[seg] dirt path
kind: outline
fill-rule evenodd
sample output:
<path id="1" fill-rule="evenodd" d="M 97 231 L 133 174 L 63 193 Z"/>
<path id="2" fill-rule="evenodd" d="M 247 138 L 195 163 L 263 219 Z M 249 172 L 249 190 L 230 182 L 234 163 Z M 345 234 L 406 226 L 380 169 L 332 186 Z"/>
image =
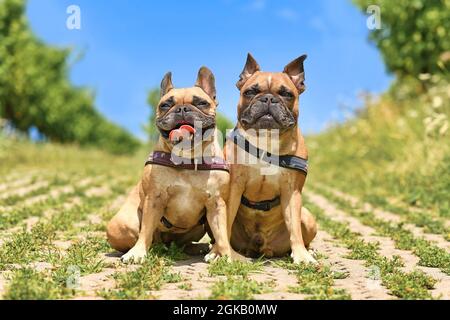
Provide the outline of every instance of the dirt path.
<path id="1" fill-rule="evenodd" d="M 363 261 L 348 259 L 344 257 L 349 254 L 349 250 L 341 246 L 337 245 L 335 240 L 327 233 L 320 230 L 320 224 L 319 226 L 319 230 L 317 235 L 313 242 L 312 247 L 316 250 L 328 256 L 327 262 L 331 264 L 336 271 L 344 272 L 348 274 L 347 278 L 335 280 L 336 284 L 336 287 L 346 289 L 351 295 L 352 299 L 359 300 L 394 299 L 395 298 L 381 285 L 381 281 L 370 280 L 368 277 L 369 270 L 364 265 Z"/>
<path id="2" fill-rule="evenodd" d="M 375 207 L 368 203 L 362 202 L 357 198 L 337 190 L 320 184 L 320 187 L 330 192 L 336 196 L 351 203 L 355 206 L 361 207 L 361 209 L 374 213 L 376 217 L 386 221 L 398 223 L 403 220 L 401 216 L 397 214 Z M 447 241 L 442 235 L 426 233 L 422 227 L 418 227 L 411 223 L 404 223 L 404 228 L 412 232 L 416 235 L 425 238 L 426 240 L 434 242 L 437 246 L 442 248 L 450 252 L 450 241 Z M 450 221 L 444 224 L 449 225 Z"/>
<path id="3" fill-rule="evenodd" d="M 32 195 L 20 201 L 20 205 L 28 209 L 49 199 L 54 200 L 36 216 L 29 214 L 18 215 L 17 224 L 13 226 L 5 225 L 0 237 L 0 254 L 11 254 L 5 247 L 15 234 L 22 232 L 24 226 L 27 236 L 33 232 L 33 226 L 40 222 L 60 221 L 65 225 L 59 230 L 57 226 L 52 245 L 56 247 L 60 255 L 57 259 L 46 254 L 31 258 L 25 263 L 14 264 L 15 268 L 30 267 L 44 274 L 52 273 L 47 280 L 51 282 L 55 271 L 63 260 L 95 271 L 84 273 L 79 279 L 79 287 L 75 295 L 67 295 L 71 299 L 102 299 L 101 292 L 117 289 L 117 275 L 124 275 L 138 270 L 139 266 L 128 266 L 120 263 L 120 254 L 112 252 L 105 241 L 105 224 L 122 204 L 130 184 L 129 180 L 118 178 L 111 180 L 104 175 L 98 174 L 91 177 L 76 176 L 70 183 L 58 184 L 38 194 L 32 192 L 47 187 L 48 178 L 24 177 L 20 179 L 5 179 L 0 185 L 0 198 L 5 199 L 9 197 Z M 334 237 L 319 224 L 319 231 L 311 246 L 314 251 L 318 253 L 320 263 L 330 268 L 332 273 L 342 275 L 332 279 L 331 290 L 343 289 L 354 299 L 398 299 L 377 279 L 373 280 L 369 278 L 370 269 L 363 260 L 355 260 L 348 258 L 350 252 L 339 239 Z M 359 219 L 336 207 L 333 201 L 307 189 L 306 195 L 315 205 L 324 210 L 326 216 L 335 221 L 348 223 L 349 229 L 360 234 L 363 241 L 379 243 L 379 254 L 385 257 L 400 256 L 404 263 L 403 271 L 421 270 L 438 281 L 431 291 L 432 296 L 450 299 L 450 277 L 437 269 L 418 266 L 419 258 L 411 251 L 396 249 L 394 240 L 388 237 L 377 235 L 374 228 L 363 224 Z M 206 299 L 212 296 L 215 286 L 223 281 L 228 281 L 226 276 L 210 275 L 209 265 L 203 261 L 203 257 L 192 257 L 175 263 L 167 269 L 169 273 L 182 276 L 171 283 L 164 282 L 159 290 L 149 290 L 148 296 L 157 299 Z M 313 294 L 292 290 L 308 284 L 299 284 L 299 277 L 292 271 L 287 269 L 278 261 L 265 261 L 260 270 L 251 272 L 245 281 L 264 285 L 268 289 L 252 295 L 254 299 L 294 300 L 311 298 Z M 405 227 L 416 235 L 435 242 L 439 247 L 449 249 L 449 243 L 440 235 L 424 234 L 423 229 L 407 223 Z M 364 204 L 366 209 L 374 213 L 376 217 L 387 221 L 400 222 L 401 216 Z M 9 267 L 0 270 L 0 299 L 9 285 L 8 275 L 17 271 Z M 74 245 L 92 237 L 96 238 L 92 245 L 99 248 L 78 248 L 73 256 L 69 255 Z M 69 216 L 74 220 L 66 221 L 52 218 L 72 210 L 76 205 L 81 211 L 87 206 L 82 216 L 78 217 L 78 211 Z M 11 246 L 20 255 L 28 249 L 21 247 L 23 239 Z M 18 203 L 7 206 L 3 214 L 16 214 Z M 357 203 L 358 199 L 350 197 L 336 190 L 332 190 L 334 194 Z M 47 247 L 33 249 L 47 253 Z M 36 234 L 36 239 L 40 240 L 47 235 Z M 102 266 L 95 269 L 95 264 L 100 262 Z M 120 186 L 123 190 L 117 191 Z"/>
<path id="4" fill-rule="evenodd" d="M 329 265 L 333 271 L 349 274 L 345 279 L 336 279 L 334 287 L 338 289 L 345 289 L 353 299 L 394 299 L 379 282 L 368 279 L 368 269 L 364 266 L 362 261 L 358 261 L 345 258 L 349 251 L 341 246 L 325 231 L 319 231 L 317 236 L 312 245 L 312 249 L 327 256 L 320 261 L 325 265 Z M 183 281 L 165 284 L 160 290 L 150 292 L 155 298 L 164 300 L 173 299 L 203 299 L 211 296 L 211 287 L 218 281 L 225 280 L 226 276 L 210 276 L 208 270 L 208 264 L 203 261 L 202 257 L 195 257 L 188 260 L 179 261 L 171 268 L 172 272 L 181 274 Z M 297 285 L 297 278 L 289 271 L 269 263 L 259 272 L 251 274 L 249 278 L 262 283 L 272 282 L 273 286 L 270 292 L 255 295 L 254 299 L 297 300 L 307 298 L 307 295 L 289 292 L 289 287 Z M 82 287 L 87 295 L 82 298 L 89 298 L 97 290 L 114 288 L 114 281 L 110 278 L 115 269 L 107 269 L 100 273 L 83 278 Z M 107 261 L 116 265 L 120 265 L 119 254 L 115 256 L 107 255 Z M 128 270 L 122 266 L 121 273 Z"/>
<path id="5" fill-rule="evenodd" d="M 417 265 L 420 259 L 410 251 L 396 249 L 394 241 L 392 239 L 375 235 L 377 233 L 374 229 L 363 224 L 357 219 L 338 209 L 324 197 L 311 191 L 307 191 L 307 195 L 314 203 L 325 211 L 327 215 L 336 220 L 348 223 L 351 230 L 360 233 L 364 240 L 370 242 L 378 242 L 380 245 L 380 253 L 386 257 L 400 256 L 404 264 L 403 270 L 407 271 L 411 271 L 417 268 L 432 277 L 438 281 L 435 287 L 431 292 L 436 297 L 443 294 L 442 298 L 446 299 L 450 299 L 450 294 L 449 285 L 450 277 L 439 270 L 435 268 L 430 268 Z"/>

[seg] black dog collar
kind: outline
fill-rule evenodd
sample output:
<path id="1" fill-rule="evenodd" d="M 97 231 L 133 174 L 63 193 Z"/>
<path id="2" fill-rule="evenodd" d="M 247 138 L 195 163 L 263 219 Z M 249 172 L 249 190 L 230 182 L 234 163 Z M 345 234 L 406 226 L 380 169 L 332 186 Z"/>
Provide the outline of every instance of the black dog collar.
<path id="1" fill-rule="evenodd" d="M 258 210 L 261 211 L 269 211 L 274 208 L 280 205 L 280 198 L 279 196 L 271 200 L 256 202 L 251 201 L 247 198 L 243 196 L 241 198 L 241 204 L 252 209 Z"/>
<path id="2" fill-rule="evenodd" d="M 242 136 L 236 127 L 231 134 L 229 138 L 231 138 L 234 143 L 243 149 L 248 153 L 259 159 L 270 164 L 275 164 L 281 167 L 299 171 L 306 175 L 308 171 L 308 161 L 300 157 L 295 156 L 291 155 L 274 155 L 270 153 L 260 149 L 252 144 L 243 136 Z"/>
<path id="3" fill-rule="evenodd" d="M 174 228 L 182 230 L 188 230 L 188 228 L 180 227 L 174 225 L 164 216 L 163 215 L 160 221 L 167 229 L 172 229 Z M 204 208 L 204 212 L 202 216 L 196 226 L 199 225 L 205 224 L 207 222 L 206 217 L 206 211 Z"/>
<path id="4" fill-rule="evenodd" d="M 239 129 L 235 128 L 229 138 L 232 139 L 235 144 L 242 148 L 248 153 L 259 159 L 270 164 L 277 164 L 278 166 L 299 171 L 305 175 L 307 175 L 308 169 L 308 164 L 307 160 L 296 156 L 286 155 L 277 156 L 260 149 L 253 145 L 239 133 Z M 280 205 L 280 196 L 270 200 L 255 202 L 250 200 L 243 196 L 241 198 L 241 204 L 247 207 L 257 210 L 266 212 Z"/>

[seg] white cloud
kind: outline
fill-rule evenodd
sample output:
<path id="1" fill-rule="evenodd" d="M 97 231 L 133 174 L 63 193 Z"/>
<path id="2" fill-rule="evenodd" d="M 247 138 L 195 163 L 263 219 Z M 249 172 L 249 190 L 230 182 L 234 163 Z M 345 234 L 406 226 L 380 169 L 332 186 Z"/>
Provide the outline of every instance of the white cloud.
<path id="1" fill-rule="evenodd" d="M 324 21 L 321 19 L 317 17 L 313 17 L 309 22 L 309 24 L 314 30 L 318 31 L 323 32 L 327 31 L 327 27 Z"/>
<path id="2" fill-rule="evenodd" d="M 283 8 L 285 9 L 282 9 L 277 12 L 277 16 L 287 21 L 294 22 L 298 20 L 299 16 L 297 12 L 293 10 L 288 8 Z"/>
<path id="3" fill-rule="evenodd" d="M 261 11 L 265 9 L 267 4 L 266 0 L 252 0 L 248 6 L 246 8 L 247 10 L 254 11 Z"/>

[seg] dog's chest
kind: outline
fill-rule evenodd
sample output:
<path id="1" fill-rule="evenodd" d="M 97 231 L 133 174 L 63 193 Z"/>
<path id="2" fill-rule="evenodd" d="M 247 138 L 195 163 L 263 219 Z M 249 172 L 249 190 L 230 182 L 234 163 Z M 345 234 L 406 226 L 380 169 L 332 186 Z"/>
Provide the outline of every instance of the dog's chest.
<path id="1" fill-rule="evenodd" d="M 190 228 L 197 225 L 204 212 L 204 210 L 209 199 L 220 196 L 221 188 L 226 184 L 225 177 L 228 178 L 228 173 L 213 172 L 205 171 L 186 171 L 175 174 L 171 171 L 165 177 L 163 187 L 167 194 L 167 201 L 164 212 L 164 216 L 173 224 L 185 228 Z"/>
<path id="2" fill-rule="evenodd" d="M 270 200 L 280 195 L 281 186 L 282 178 L 282 170 L 278 170 L 281 168 L 270 169 L 264 168 L 251 168 L 249 172 L 244 194 L 249 200 L 254 201 L 259 201 Z"/>
<path id="3" fill-rule="evenodd" d="M 279 167 L 269 169 L 265 172 L 258 167 L 249 167 L 244 195 L 247 199 L 253 202 L 258 202 L 272 200 L 280 197 L 283 183 L 287 183 L 286 178 L 287 170 Z M 262 211 L 254 209 L 241 205 L 238 216 L 238 219 L 245 228 L 249 235 L 259 234 L 265 238 L 283 223 L 283 216 L 281 210 L 281 205 L 276 206 L 269 211 Z"/>
<path id="4" fill-rule="evenodd" d="M 182 214 L 187 215 L 198 213 L 203 210 L 206 201 L 208 197 L 208 191 L 205 187 L 207 184 L 207 179 L 193 179 L 187 176 L 179 176 L 168 182 L 166 189 L 168 196 L 167 209 L 166 211 L 171 214 L 178 215 Z"/>

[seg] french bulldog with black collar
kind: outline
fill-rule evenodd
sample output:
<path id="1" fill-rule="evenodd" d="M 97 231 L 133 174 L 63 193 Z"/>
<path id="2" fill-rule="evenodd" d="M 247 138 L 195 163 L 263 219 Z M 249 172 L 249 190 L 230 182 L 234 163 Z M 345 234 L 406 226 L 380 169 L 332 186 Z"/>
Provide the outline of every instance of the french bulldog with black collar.
<path id="1" fill-rule="evenodd" d="M 232 139 L 227 139 L 225 157 L 231 163 L 230 170 L 231 179 L 228 206 L 228 232 L 233 249 L 247 256 L 254 257 L 263 255 L 267 257 L 279 257 L 290 253 L 295 263 L 306 262 L 316 263 L 315 260 L 307 249 L 317 232 L 316 221 L 308 210 L 302 206 L 302 190 L 307 175 L 303 172 L 275 165 L 270 172 L 264 175 L 259 164 L 244 162 L 242 157 L 234 158 L 242 151 Z M 263 72 L 253 57 L 249 54 L 244 69 L 241 74 L 237 86 L 240 91 L 240 98 L 237 111 L 238 115 L 237 133 L 252 145 L 257 146 L 264 131 L 269 139 L 276 131 L 277 154 L 297 159 L 306 163 L 308 155 L 304 140 L 298 126 L 299 108 L 299 95 L 305 91 L 304 55 L 294 60 L 285 67 L 283 72 Z"/>

